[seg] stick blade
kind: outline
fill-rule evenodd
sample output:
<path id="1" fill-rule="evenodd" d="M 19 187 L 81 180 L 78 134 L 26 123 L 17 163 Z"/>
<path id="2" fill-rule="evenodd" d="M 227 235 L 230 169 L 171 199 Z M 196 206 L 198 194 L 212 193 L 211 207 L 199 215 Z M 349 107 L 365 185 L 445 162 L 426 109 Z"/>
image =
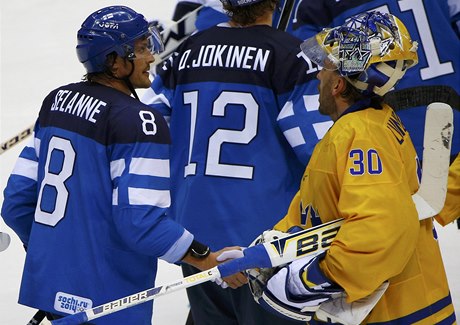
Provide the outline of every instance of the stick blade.
<path id="1" fill-rule="evenodd" d="M 423 164 L 423 169 L 422 178 L 419 190 L 414 198 L 419 215 L 419 219 L 422 220 L 433 216 L 439 213 L 444 205 L 447 191 L 447 181 L 449 169 L 450 156 L 453 131 L 453 112 L 451 106 L 447 104 L 435 102 L 428 105 L 426 115 L 424 137 Z M 422 200 L 425 202 L 416 202 Z"/>
<path id="2" fill-rule="evenodd" d="M 170 56 L 179 46 L 183 42 L 192 34 L 197 30 L 196 25 L 195 26 L 199 11 L 205 6 L 201 4 L 201 6 L 186 14 L 179 20 L 166 27 L 161 33 L 162 37 L 164 41 L 164 52 L 155 55 L 155 60 L 151 67 L 154 67 L 162 62 Z"/>

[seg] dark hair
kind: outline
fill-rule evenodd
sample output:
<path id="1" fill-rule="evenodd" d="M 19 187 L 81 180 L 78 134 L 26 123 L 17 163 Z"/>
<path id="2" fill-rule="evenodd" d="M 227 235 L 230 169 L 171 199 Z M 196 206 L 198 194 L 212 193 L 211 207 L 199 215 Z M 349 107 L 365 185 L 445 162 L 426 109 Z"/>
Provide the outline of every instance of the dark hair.
<path id="1" fill-rule="evenodd" d="M 108 54 L 106 58 L 105 65 L 105 69 L 102 71 L 98 72 L 94 72 L 85 74 L 82 78 L 83 81 L 87 81 L 92 82 L 95 76 L 104 75 L 109 76 L 107 77 L 113 78 L 112 69 L 113 65 L 115 62 L 117 56 L 116 52 L 111 52 L 113 53 Z"/>
<path id="2" fill-rule="evenodd" d="M 254 23 L 259 17 L 263 15 L 268 11 L 274 11 L 279 1 L 280 0 L 266 0 L 250 5 L 246 6 L 234 7 L 228 4 L 223 4 L 223 7 L 227 14 L 231 19 L 234 22 L 242 26 L 246 26 Z"/>
<path id="3" fill-rule="evenodd" d="M 350 82 L 347 78 L 343 77 L 346 83 L 345 89 L 340 95 L 345 101 L 351 105 L 352 105 L 358 101 L 359 101 L 366 98 L 371 98 L 372 102 L 371 106 L 376 108 L 381 107 L 381 105 L 383 101 L 383 97 L 375 94 L 374 93 L 364 92 L 361 91 L 355 87 Z"/>
<path id="4" fill-rule="evenodd" d="M 345 82 L 345 89 L 340 95 L 341 97 L 347 101 L 347 103 L 352 104 L 366 97 L 362 92 L 355 87 L 344 77 L 343 78 Z"/>

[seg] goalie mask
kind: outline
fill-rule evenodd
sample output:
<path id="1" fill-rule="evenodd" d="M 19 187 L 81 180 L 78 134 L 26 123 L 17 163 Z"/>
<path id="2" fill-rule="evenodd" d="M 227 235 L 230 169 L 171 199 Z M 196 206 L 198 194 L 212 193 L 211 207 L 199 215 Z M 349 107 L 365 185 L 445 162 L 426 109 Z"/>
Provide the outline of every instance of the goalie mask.
<path id="1" fill-rule="evenodd" d="M 412 40 L 404 24 L 394 15 L 373 11 L 353 16 L 341 26 L 330 29 L 326 29 L 314 36 L 304 41 L 300 47 L 309 59 L 321 67 L 331 70 L 337 70 L 340 75 L 344 77 L 356 88 L 366 94 L 375 94 L 383 96 L 401 79 L 407 69 L 418 63 L 417 49 L 418 43 Z"/>

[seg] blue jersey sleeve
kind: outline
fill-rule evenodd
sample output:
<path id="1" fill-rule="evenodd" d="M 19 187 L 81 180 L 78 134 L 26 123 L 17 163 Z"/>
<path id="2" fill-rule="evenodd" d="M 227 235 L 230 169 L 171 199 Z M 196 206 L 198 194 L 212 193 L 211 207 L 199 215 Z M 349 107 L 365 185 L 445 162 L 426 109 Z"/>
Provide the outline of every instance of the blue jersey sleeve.
<path id="1" fill-rule="evenodd" d="M 114 223 L 121 237 L 133 250 L 148 255 L 159 257 L 169 262 L 176 262 L 184 255 L 194 237 L 180 225 L 167 217 L 167 210 L 171 204 L 170 191 L 169 146 L 169 135 L 168 128 L 163 118 L 159 113 L 149 110 L 144 110 L 133 116 L 118 117 L 114 123 L 123 123 L 123 127 L 112 126 L 113 130 L 121 130 L 113 136 L 117 139 L 110 149 L 110 170 L 113 183 L 113 196 L 112 207 Z M 132 139 L 128 141 L 122 141 L 127 137 Z M 155 139 L 152 144 L 151 136 Z"/>
<path id="2" fill-rule="evenodd" d="M 38 160 L 35 149 L 34 143 L 39 144 L 39 140 L 34 138 L 23 149 L 8 180 L 7 185 L 4 191 L 4 199 L 1 214 L 6 224 L 15 231 L 22 243 L 26 246 L 28 245 L 31 229 L 34 218 L 34 214 L 37 201 L 37 174 Z"/>

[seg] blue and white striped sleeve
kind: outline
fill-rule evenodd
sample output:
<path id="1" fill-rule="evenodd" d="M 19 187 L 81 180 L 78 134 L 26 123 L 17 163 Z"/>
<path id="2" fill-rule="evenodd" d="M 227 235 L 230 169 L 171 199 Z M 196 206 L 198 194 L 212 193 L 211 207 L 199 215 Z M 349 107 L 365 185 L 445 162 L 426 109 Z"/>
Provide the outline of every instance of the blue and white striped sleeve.
<path id="1" fill-rule="evenodd" d="M 130 247 L 138 252 L 157 257 L 171 263 L 179 261 L 185 254 L 193 240 L 193 235 L 166 215 L 171 202 L 170 193 L 169 144 L 136 143 L 132 144 L 117 145 L 113 151 L 113 159 L 110 164 L 111 174 L 113 182 L 113 198 L 112 202 L 114 219 L 119 232 L 123 239 Z"/>
<path id="2" fill-rule="evenodd" d="M 40 140 L 34 136 L 21 152 L 19 157 L 10 176 L 6 187 L 4 191 L 4 199 L 1 213 L 4 220 L 7 225 L 14 230 L 24 245 L 27 247 L 32 226 L 34 219 L 34 215 L 37 202 L 37 186 L 38 164 L 38 156 Z"/>

